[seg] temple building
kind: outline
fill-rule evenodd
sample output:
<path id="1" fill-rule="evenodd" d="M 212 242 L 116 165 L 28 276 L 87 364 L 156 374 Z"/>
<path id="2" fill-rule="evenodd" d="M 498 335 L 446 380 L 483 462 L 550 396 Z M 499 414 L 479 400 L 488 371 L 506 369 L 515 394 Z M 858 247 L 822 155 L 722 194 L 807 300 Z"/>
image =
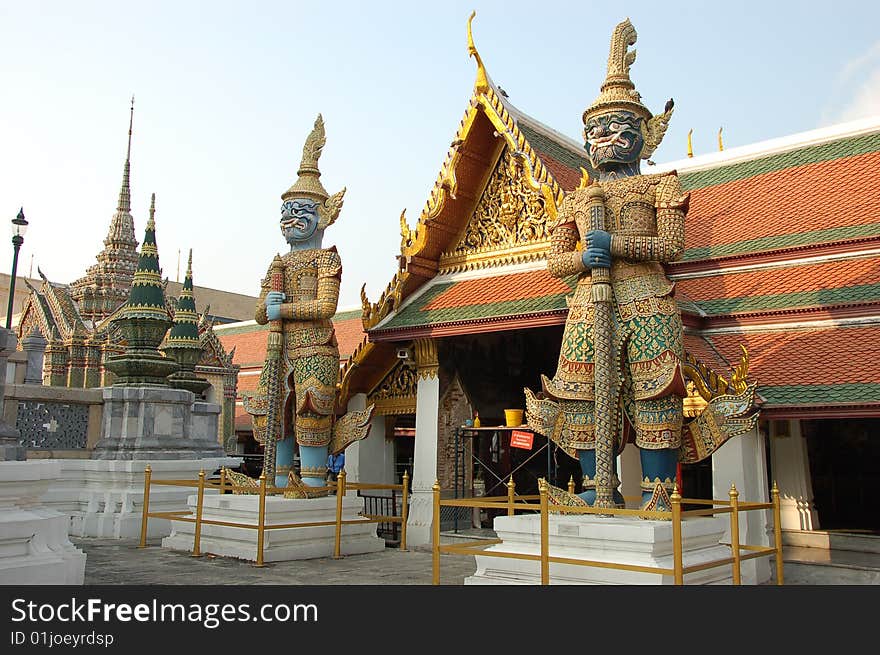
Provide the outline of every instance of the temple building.
<path id="1" fill-rule="evenodd" d="M 880 442 L 872 438 L 880 427 L 880 210 L 874 172 L 880 164 L 880 118 L 848 123 L 649 167 L 646 173 L 676 170 L 690 198 L 684 256 L 668 266 L 685 326 L 686 415 L 695 416 L 709 399 L 756 382 L 760 421 L 752 432 L 732 439 L 708 460 L 681 469 L 684 497 L 724 498 L 734 482 L 745 500 L 765 502 L 773 480 L 781 492 L 783 531 L 788 543 L 803 544 L 827 530 L 879 531 L 878 514 L 865 510 L 880 503 Z M 491 80 L 474 47 L 478 68 L 475 87 L 425 206 L 412 227 L 402 214 L 398 271 L 375 303 L 363 296 L 361 313 L 341 312 L 334 318 L 342 356 L 339 411 L 376 403 L 372 436 L 350 448 L 345 465 L 351 479 L 381 482 L 399 481 L 403 469 L 412 472 L 411 540 L 427 540 L 431 484 L 438 478 L 444 493 L 500 493 L 498 482 L 518 470 L 517 488 L 548 470 L 552 483 L 563 485 L 578 469 L 562 452 L 549 458 L 509 447 L 509 431 L 499 431 L 493 439 L 455 439 L 457 428 L 478 412 L 483 426 L 503 426 L 505 408 L 524 408 L 523 392 L 555 369 L 573 280 L 552 278 L 547 270 L 548 202 L 558 203 L 580 183 L 586 161 L 582 145 L 517 109 Z M 252 388 L 265 356 L 266 329 L 251 322 L 217 327 L 219 339 L 242 369 L 238 391 Z M 619 458 L 622 479 L 640 464 L 629 448 Z M 250 419 L 237 402 L 236 430 L 245 440 Z M 534 451 L 547 442 L 536 434 Z"/>
<path id="2" fill-rule="evenodd" d="M 114 375 L 104 366 L 107 359 L 124 351 L 123 338 L 111 321 L 128 299 L 138 259 L 134 220 L 131 212 L 130 163 L 132 130 L 130 122 L 127 151 L 117 205 L 101 250 L 83 276 L 69 284 L 53 282 L 38 268 L 41 284 L 34 284 L 25 277 L 16 281 L 20 288 L 27 288 L 28 294 L 15 321 L 20 350 L 30 353 L 26 381 L 55 387 L 92 388 L 113 385 Z M 218 438 L 222 444 L 234 441 L 234 405 L 238 368 L 232 361 L 234 353 L 226 351 L 214 332 L 214 325 L 224 322 L 238 321 L 252 314 L 255 297 L 194 286 L 185 293 L 199 306 L 198 330 L 202 354 L 193 372 L 211 383 L 203 394 L 204 399 L 222 405 Z M 184 284 L 163 280 L 168 313 L 173 318 L 179 297 L 184 295 Z"/>

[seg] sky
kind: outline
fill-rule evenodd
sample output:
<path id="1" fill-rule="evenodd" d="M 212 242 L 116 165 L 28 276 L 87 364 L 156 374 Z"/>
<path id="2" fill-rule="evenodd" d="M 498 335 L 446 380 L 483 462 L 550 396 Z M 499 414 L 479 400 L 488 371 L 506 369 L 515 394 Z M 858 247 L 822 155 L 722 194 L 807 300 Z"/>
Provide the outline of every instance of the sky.
<path id="1" fill-rule="evenodd" d="M 19 274 L 37 276 L 37 266 L 54 282 L 72 282 L 94 263 L 116 208 L 126 150 L 130 96 L 136 96 L 131 162 L 132 211 L 138 242 L 142 241 L 151 193 L 156 193 L 156 235 L 164 277 L 183 279 L 188 249 L 192 248 L 194 284 L 254 296 L 273 256 L 288 249 L 278 227 L 280 195 L 295 181 L 303 144 L 319 112 L 324 116 L 327 142 L 319 163 L 327 192 L 348 188 L 340 218 L 324 235 L 324 247 L 336 245 L 344 264 L 339 309 L 359 308 L 361 286 L 374 303 L 396 272 L 402 210 L 413 228 L 424 206 L 471 96 L 477 67 L 467 53 L 466 24 L 472 10 L 474 41 L 489 74 L 517 108 L 580 143 L 582 112 L 596 97 L 605 75 L 610 37 L 615 25 L 628 16 L 638 32 L 637 59 L 629 71 L 645 104 L 657 114 L 671 96 L 676 107 L 666 138 L 652 158 L 657 164 L 686 157 L 687 131 L 692 130 L 695 155 L 717 150 L 717 132 L 722 127 L 725 149 L 880 114 L 880 3 L 849 1 L 630 2 L 485 0 L 422 2 L 369 1 L 132 2 L 0 0 L 0 218 L 12 221 L 21 206 L 30 224 L 17 262 Z M 0 251 L 0 271 L 12 272 L 12 239 Z"/>

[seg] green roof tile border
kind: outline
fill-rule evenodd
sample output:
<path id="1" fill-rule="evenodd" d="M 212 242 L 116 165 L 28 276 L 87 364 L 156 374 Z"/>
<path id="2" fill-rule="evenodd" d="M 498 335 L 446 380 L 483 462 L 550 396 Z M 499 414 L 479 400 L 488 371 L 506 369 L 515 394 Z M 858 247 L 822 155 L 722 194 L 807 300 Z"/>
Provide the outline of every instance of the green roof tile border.
<path id="1" fill-rule="evenodd" d="M 846 137 L 822 144 L 798 148 L 786 152 L 728 165 L 715 167 L 707 170 L 680 173 L 681 186 L 686 190 L 693 190 L 737 181 L 785 169 L 871 153 L 880 150 L 880 131 L 871 134 Z"/>
<path id="2" fill-rule="evenodd" d="M 880 283 L 829 289 L 823 289 L 783 294 L 693 301 L 710 316 L 737 313 L 812 307 L 821 307 L 862 302 L 873 302 L 880 301 Z"/>
<path id="3" fill-rule="evenodd" d="M 728 244 L 695 248 L 685 251 L 680 261 L 693 261 L 713 259 L 723 257 L 802 247 L 807 246 L 880 236 L 880 221 L 863 225 L 845 226 L 798 233 L 764 237 Z"/>
<path id="4" fill-rule="evenodd" d="M 772 385 L 764 386 L 759 383 L 758 392 L 765 400 L 765 406 L 796 405 L 825 405 L 843 403 L 851 404 L 880 401 L 880 383 L 851 383 L 816 385 Z"/>

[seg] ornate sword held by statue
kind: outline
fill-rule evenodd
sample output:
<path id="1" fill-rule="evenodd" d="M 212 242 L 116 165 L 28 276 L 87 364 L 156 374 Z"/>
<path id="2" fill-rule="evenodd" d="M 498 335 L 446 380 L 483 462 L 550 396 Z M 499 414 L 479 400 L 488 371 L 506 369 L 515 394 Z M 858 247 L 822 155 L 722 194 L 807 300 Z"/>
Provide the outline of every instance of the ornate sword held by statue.
<path id="1" fill-rule="evenodd" d="M 281 357 L 283 342 L 283 327 L 281 318 L 269 321 L 269 330 L 265 366 L 267 378 L 267 408 L 263 471 L 267 481 L 271 486 L 275 486 L 276 454 L 276 445 L 279 438 L 283 422 L 281 418 Z M 271 264 L 269 273 L 270 281 L 270 291 L 284 292 L 284 268 L 280 256 L 276 255 Z"/>
<path id="2" fill-rule="evenodd" d="M 615 508 L 614 497 L 613 465 L 615 436 L 612 421 L 615 398 L 612 345 L 612 294 L 610 268 L 592 268 L 591 283 L 591 298 L 594 308 L 593 342 L 594 356 L 596 495 L 594 508 Z M 588 204 L 591 230 L 606 230 L 605 219 L 604 192 L 601 186 L 594 182 L 588 189 Z"/>

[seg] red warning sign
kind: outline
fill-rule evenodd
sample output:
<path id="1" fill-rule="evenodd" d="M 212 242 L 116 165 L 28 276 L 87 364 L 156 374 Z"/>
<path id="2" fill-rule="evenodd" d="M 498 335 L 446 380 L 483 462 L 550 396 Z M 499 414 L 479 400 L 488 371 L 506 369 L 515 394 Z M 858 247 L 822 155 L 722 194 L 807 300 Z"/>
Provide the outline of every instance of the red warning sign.
<path id="1" fill-rule="evenodd" d="M 515 430 L 511 432 L 510 447 L 515 448 L 528 449 L 528 450 L 532 449 L 534 434 L 530 432 L 519 430 Z"/>

